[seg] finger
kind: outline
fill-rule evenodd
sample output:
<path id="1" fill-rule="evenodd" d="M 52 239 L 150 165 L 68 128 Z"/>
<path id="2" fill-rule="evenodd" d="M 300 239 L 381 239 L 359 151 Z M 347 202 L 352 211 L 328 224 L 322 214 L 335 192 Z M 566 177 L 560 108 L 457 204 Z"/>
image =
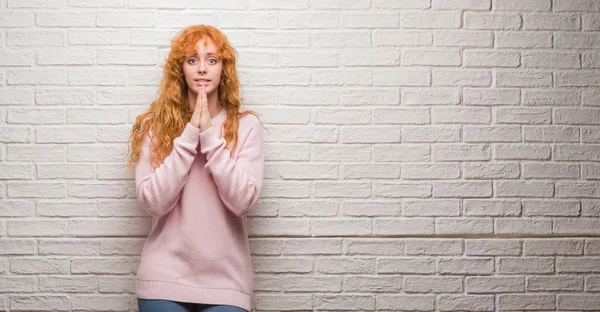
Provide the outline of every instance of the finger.
<path id="1" fill-rule="evenodd" d="M 202 104 L 202 99 L 201 92 L 199 92 L 198 96 L 197 94 L 196 104 L 196 108 L 201 108 Z"/>

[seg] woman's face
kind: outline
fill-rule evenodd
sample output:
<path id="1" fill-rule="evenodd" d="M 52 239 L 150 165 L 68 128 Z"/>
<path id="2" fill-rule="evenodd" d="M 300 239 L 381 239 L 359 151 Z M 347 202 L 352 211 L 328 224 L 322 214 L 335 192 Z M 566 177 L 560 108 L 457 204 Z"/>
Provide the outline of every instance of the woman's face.
<path id="1" fill-rule="evenodd" d="M 218 56 L 216 48 L 211 39 L 200 40 L 196 44 L 196 54 L 188 55 L 183 62 L 183 70 L 188 89 L 197 95 L 202 85 L 204 86 L 207 94 L 208 95 L 218 90 L 220 80 L 223 66 L 222 61 Z"/>

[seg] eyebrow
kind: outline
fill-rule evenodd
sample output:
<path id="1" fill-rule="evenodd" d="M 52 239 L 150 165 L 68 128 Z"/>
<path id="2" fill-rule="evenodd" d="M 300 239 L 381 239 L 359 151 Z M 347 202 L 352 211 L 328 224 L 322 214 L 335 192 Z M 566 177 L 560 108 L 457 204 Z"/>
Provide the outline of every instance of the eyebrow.
<path id="1" fill-rule="evenodd" d="M 211 55 L 219 57 L 218 56 L 218 54 L 213 52 L 207 52 L 209 53 L 205 53 L 210 56 L 211 56 Z M 190 54 L 186 57 L 190 58 L 188 57 L 195 57 L 199 55 L 197 54 Z"/>

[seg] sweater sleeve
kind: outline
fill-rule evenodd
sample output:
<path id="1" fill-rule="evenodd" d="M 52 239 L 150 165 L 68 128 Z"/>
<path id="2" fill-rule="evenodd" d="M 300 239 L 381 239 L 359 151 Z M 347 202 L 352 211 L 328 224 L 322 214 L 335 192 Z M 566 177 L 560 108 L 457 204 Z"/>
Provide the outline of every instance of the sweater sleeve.
<path id="1" fill-rule="evenodd" d="M 240 147 L 239 157 L 235 160 L 231 159 L 229 151 L 225 148 L 226 142 L 224 138 L 219 138 L 218 134 L 219 130 L 217 127 L 212 127 L 200 133 L 200 139 L 201 153 L 205 154 L 207 158 L 207 162 L 205 166 L 212 175 L 218 190 L 219 195 L 228 209 L 238 216 L 242 217 L 248 214 L 258 199 L 262 185 L 264 161 L 262 132 L 259 122 L 251 128 L 247 137 Z"/>
<path id="2" fill-rule="evenodd" d="M 172 151 L 158 168 L 153 169 L 151 165 L 150 155 L 151 149 L 151 139 L 149 135 L 146 135 L 140 153 L 140 158 L 135 170 L 136 192 L 137 198 L 143 208 L 151 215 L 156 217 L 160 217 L 171 211 L 179 199 L 180 193 L 188 178 L 189 171 L 197 153 L 196 149 L 199 141 L 199 136 L 200 130 L 188 123 L 179 137 L 175 138 Z"/>

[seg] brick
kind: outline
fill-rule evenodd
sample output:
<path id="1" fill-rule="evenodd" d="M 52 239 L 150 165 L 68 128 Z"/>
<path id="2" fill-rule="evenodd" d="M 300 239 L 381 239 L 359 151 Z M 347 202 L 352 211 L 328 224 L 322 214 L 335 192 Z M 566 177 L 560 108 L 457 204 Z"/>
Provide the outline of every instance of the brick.
<path id="1" fill-rule="evenodd" d="M 276 294 L 278 295 L 262 293 L 256 295 L 255 298 L 254 305 L 256 309 L 265 310 L 291 311 L 298 310 L 313 310 L 313 300 L 311 294 Z"/>
<path id="2" fill-rule="evenodd" d="M 490 145 L 480 144 L 449 144 L 447 145 L 438 145 L 433 147 L 433 161 L 466 161 L 468 160 L 473 161 L 482 161 L 491 159 L 491 152 Z"/>
<path id="3" fill-rule="evenodd" d="M 328 292 L 340 292 L 342 289 L 342 278 L 334 276 L 308 276 L 295 275 L 291 276 L 283 276 L 282 280 L 283 290 L 288 292 L 301 291 Z"/>
<path id="4" fill-rule="evenodd" d="M 348 276 L 344 278 L 344 290 L 348 292 L 396 292 L 401 290 L 402 277 L 389 276 L 378 276 L 374 277 L 366 276 Z M 337 291 L 335 290 L 328 290 L 331 291 Z"/>
<path id="5" fill-rule="evenodd" d="M 274 31 L 255 31 L 249 34 L 249 40 L 251 45 L 257 47 L 268 47 L 273 48 L 280 47 L 289 47 L 287 48 L 295 47 L 297 48 L 308 47 L 310 39 L 307 32 L 295 31 Z"/>
<path id="6" fill-rule="evenodd" d="M 408 1 L 386 0 L 373 0 L 373 5 L 375 8 L 390 9 L 427 9 L 431 7 L 429 0 L 412 0 Z"/>
<path id="7" fill-rule="evenodd" d="M 313 186 L 313 191 L 311 192 L 313 196 L 318 198 L 327 197 L 340 197 L 361 198 L 365 198 L 371 196 L 372 192 L 372 188 L 370 183 L 350 182 L 316 182 Z"/>
<path id="8" fill-rule="evenodd" d="M 571 276 L 527 276 L 527 291 L 583 291 L 584 283 L 583 277 Z"/>
<path id="9" fill-rule="evenodd" d="M 334 220 L 320 220 L 316 219 L 311 221 L 311 234 L 314 236 L 328 236 L 332 235 L 339 236 L 368 235 L 372 235 L 372 221 L 369 219 L 356 219 Z"/>
<path id="10" fill-rule="evenodd" d="M 41 216 L 56 217 L 88 216 L 95 216 L 97 212 L 97 203 L 90 201 L 74 201 L 68 200 L 64 200 L 50 201 L 38 201 L 36 213 Z M 75 171 L 72 173 L 76 176 L 78 173 Z M 90 166 L 89 164 L 84 166 Z M 67 167 L 70 168 L 75 168 L 73 167 Z"/>
<path id="11" fill-rule="evenodd" d="M 460 137 L 459 128 L 455 126 L 440 126 L 424 127 L 420 126 L 416 127 L 406 126 L 402 128 L 402 141 L 409 143 L 427 143 L 425 142 L 434 143 L 445 143 L 460 142 Z M 412 176 L 415 177 L 423 177 L 427 176 L 428 172 L 406 172 L 405 176 L 408 177 Z M 446 172 L 430 173 L 436 175 L 436 176 L 453 175 L 453 173 L 445 171 Z M 425 165 L 427 168 L 434 169 L 437 165 Z M 442 168 L 448 169 L 448 166 L 441 165 Z"/>
<path id="12" fill-rule="evenodd" d="M 324 86 L 338 85 L 339 86 L 345 85 L 346 86 L 370 86 L 373 84 L 371 71 L 359 70 L 344 70 L 316 69 L 313 73 L 312 79 L 315 85 Z M 303 52 L 298 55 L 289 54 L 282 56 L 282 66 L 327 66 L 327 63 L 335 62 L 334 57 L 330 54 L 312 54 Z M 323 59 L 323 63 L 316 63 L 305 58 L 312 58 Z"/>
<path id="13" fill-rule="evenodd" d="M 466 239 L 465 242 L 465 255 L 470 256 L 491 256 L 512 255 L 516 256 L 521 254 L 522 244 L 521 240 L 497 239 Z"/>
<path id="14" fill-rule="evenodd" d="M 433 217 L 446 216 L 460 216 L 460 211 L 459 202 L 455 200 L 441 200 L 406 200 L 403 202 L 402 215 L 405 216 L 429 216 Z"/>
<path id="15" fill-rule="evenodd" d="M 122 311 L 128 311 L 130 306 L 130 297 L 122 295 L 77 295 L 72 297 L 71 296 L 72 305 L 73 309 L 78 310 L 99 310 Z"/>
<path id="16" fill-rule="evenodd" d="M 373 38 L 372 36 L 373 46 L 432 46 L 433 40 L 433 36 L 431 32 L 422 30 L 401 30 L 373 29 Z"/>
<path id="17" fill-rule="evenodd" d="M 486 275 L 491 274 L 495 271 L 493 258 L 476 258 L 471 259 L 453 258 L 437 258 L 437 264 L 438 272 L 444 274 L 454 274 L 477 275 Z"/>
<path id="18" fill-rule="evenodd" d="M 346 66 L 381 66 L 400 65 L 400 51 L 398 50 L 387 47 L 371 48 L 367 49 L 351 47 L 346 47 L 341 50 L 339 54 L 339 64 Z M 398 69 L 390 70 L 382 69 L 375 72 L 382 76 L 391 76 L 397 79 L 401 76 L 397 74 Z M 407 73 L 412 73 L 416 77 L 420 77 L 418 73 L 425 73 L 425 71 L 410 71 Z M 376 73 L 374 75 L 374 82 L 378 81 Z"/>
<path id="19" fill-rule="evenodd" d="M 10 263 L 11 272 L 19 274 L 69 274 L 69 260 L 60 258 L 44 258 L 32 257 L 18 258 L 14 257 L 16 258 L 11 258 Z"/>
<path id="20" fill-rule="evenodd" d="M 505 218 L 496 220 L 495 225 L 495 234 L 526 234 L 533 235 L 544 234 L 548 234 L 552 233 L 552 221 L 550 220 L 529 218 Z"/>
<path id="21" fill-rule="evenodd" d="M 593 0 L 580 0 L 576 1 L 562 0 L 554 0 L 554 8 L 553 8 L 556 12 L 569 11 L 600 11 L 600 3 Z"/>
<path id="22" fill-rule="evenodd" d="M 370 6 L 370 1 L 366 0 L 357 0 L 342 2 L 335 0 L 326 0 L 315 3 L 312 3 L 312 9 L 349 9 L 353 10 L 362 9 L 368 9 Z"/>
<path id="23" fill-rule="evenodd" d="M 96 13 L 96 27 L 128 28 L 133 27 L 137 28 L 152 27 L 157 26 L 158 18 L 154 12 L 130 10 L 126 12 L 112 11 L 102 11 Z"/>
<path id="24" fill-rule="evenodd" d="M 344 249 L 346 255 L 385 255 L 389 256 L 398 255 L 404 255 L 404 251 L 405 243 L 403 239 L 387 239 L 383 240 L 379 239 L 353 239 L 349 238 L 349 239 L 344 240 Z"/>
<path id="25" fill-rule="evenodd" d="M 417 105 L 421 106 L 426 105 L 458 105 L 460 102 L 460 93 L 458 89 L 441 87 L 436 87 L 434 88 L 406 88 L 401 91 L 401 101 L 403 105 Z M 428 123 L 430 118 L 428 115 L 426 110 L 413 108 L 396 109 L 394 112 L 403 113 L 401 115 L 405 118 L 398 118 L 394 120 L 391 119 L 387 122 L 394 123 L 410 123 L 417 124 Z M 375 118 L 382 114 L 386 113 L 391 110 L 376 110 Z M 408 117 L 415 117 L 412 119 L 406 118 Z"/>
<path id="26" fill-rule="evenodd" d="M 34 176 L 33 172 L 33 166 L 30 164 L 3 163 L 0 163 L 0 180 L 32 180 Z"/>
<path id="27" fill-rule="evenodd" d="M 35 103 L 39 105 L 92 105 L 95 101 L 95 96 L 93 91 L 88 89 L 71 88 L 67 89 L 49 89 L 37 88 L 35 95 Z"/>
<path id="28" fill-rule="evenodd" d="M 338 239 L 330 239 L 313 239 L 309 240 L 299 239 L 288 239 L 283 241 L 281 245 L 283 254 L 288 255 L 319 254 L 340 255 L 342 252 L 342 240 Z"/>
<path id="29" fill-rule="evenodd" d="M 382 295 L 377 295 L 377 309 L 389 310 L 393 310 L 399 307 L 411 311 L 433 311 L 435 306 L 436 297 L 432 295 Z"/>
<path id="30" fill-rule="evenodd" d="M 451 30 L 436 30 L 433 34 L 433 41 L 436 46 L 459 47 L 464 47 L 483 48 L 487 47 L 491 48 L 493 43 L 493 37 L 491 31 Z"/>
<path id="31" fill-rule="evenodd" d="M 34 255 L 36 243 L 34 239 L 9 238 L 3 238 L 0 242 L 0 255 Z M 4 201 L 2 204 L 4 205 Z"/>
<path id="32" fill-rule="evenodd" d="M 276 200 L 282 204 L 278 207 L 279 216 L 287 217 L 296 216 L 333 216 L 337 215 L 338 209 L 338 203 L 328 200 L 308 200 L 304 201 L 300 200 L 289 201 L 281 200 Z"/>
<path id="33" fill-rule="evenodd" d="M 464 17 L 464 29 L 491 30 L 516 30 L 521 28 L 522 22 L 521 16 L 517 14 L 503 13 L 491 13 L 469 12 L 465 12 Z"/>
<path id="34" fill-rule="evenodd" d="M 463 128 L 463 134 L 464 142 L 471 143 L 494 143 L 499 142 L 503 143 L 516 142 L 520 142 L 522 135 L 520 126 L 471 126 L 465 125 Z"/>
<path id="35" fill-rule="evenodd" d="M 242 9 L 246 9 L 248 1 L 246 0 L 187 0 L 188 4 L 187 4 L 189 8 L 214 9 L 224 9 L 229 10 Z"/>
<path id="36" fill-rule="evenodd" d="M 0 291 L 7 293 L 13 293 L 17 292 L 30 293 L 37 291 L 37 281 L 36 277 L 32 276 L 4 276 L 0 278 Z"/>
<path id="37" fill-rule="evenodd" d="M 432 9 L 447 10 L 491 10 L 491 3 L 486 1 L 474 0 L 432 0 L 432 6 L 431 4 Z"/>
<path id="38" fill-rule="evenodd" d="M 29 109 L 15 108 L 11 108 L 7 110 L 6 120 L 8 124 L 64 124 L 66 120 L 65 114 L 65 110 L 61 109 Z"/>
<path id="39" fill-rule="evenodd" d="M 500 309 L 509 310 L 532 309 L 545 310 L 554 309 L 556 305 L 556 299 L 554 295 L 530 294 L 504 294 L 498 296 L 498 305 Z"/>
<path id="40" fill-rule="evenodd" d="M 491 72 L 484 70 L 474 70 L 470 69 L 464 70 L 454 70 L 434 69 L 432 73 L 432 86 L 453 86 L 476 87 L 487 87 L 491 86 L 492 80 Z"/>
<path id="41" fill-rule="evenodd" d="M 68 296 L 56 295 L 36 295 L 20 296 L 16 295 L 10 297 L 10 304 L 11 310 L 18 311 L 45 311 L 49 310 L 64 311 L 71 311 L 71 302 Z"/>
<path id="42" fill-rule="evenodd" d="M 96 140 L 96 129 L 88 126 L 66 126 L 47 127 L 37 127 L 35 133 L 35 139 L 36 143 L 94 143 Z"/>
<path id="43" fill-rule="evenodd" d="M 405 244 L 406 255 L 461 255 L 463 250 L 462 246 L 463 242 L 459 239 L 406 239 Z"/>
<path id="44" fill-rule="evenodd" d="M 359 295 L 351 294 L 353 295 L 315 295 L 314 302 L 315 308 L 319 310 L 336 310 L 340 309 L 345 310 L 365 310 L 363 309 L 371 310 L 375 308 L 375 299 L 373 296 Z"/>
<path id="45" fill-rule="evenodd" d="M 66 193 L 66 187 L 64 183 L 51 182 L 47 182 L 15 182 L 9 183 L 7 191 L 8 197 L 13 198 L 61 198 L 65 197 Z"/>
<path id="46" fill-rule="evenodd" d="M 128 293 L 132 294 L 135 293 L 135 277 L 129 276 L 98 276 L 98 291 L 101 293 Z"/>
<path id="47" fill-rule="evenodd" d="M 95 27 L 95 13 L 73 12 L 36 12 L 36 18 L 37 26 L 50 27 Z"/>
<path id="48" fill-rule="evenodd" d="M 592 310 L 600 305 L 600 300 L 597 295 L 587 294 L 569 294 L 571 295 L 563 294 L 559 294 L 557 297 L 557 307 L 560 309 L 573 309 Z"/>
<path id="49" fill-rule="evenodd" d="M 132 264 L 129 259 L 121 258 L 82 258 L 78 259 L 76 258 L 69 261 L 71 273 L 80 274 L 128 274 L 132 272 Z"/>
<path id="50" fill-rule="evenodd" d="M 581 204 L 577 201 L 555 200 L 523 200 L 523 215 L 526 216 L 579 216 L 581 209 Z"/>
<path id="51" fill-rule="evenodd" d="M 400 22 L 398 14 L 381 13 L 372 13 L 368 14 L 364 13 L 347 13 L 340 16 L 340 25 L 344 28 L 350 29 L 353 28 L 365 29 L 366 28 L 375 28 L 379 29 L 384 28 L 398 28 Z"/>
<path id="52" fill-rule="evenodd" d="M 434 222 L 433 218 L 404 218 L 402 219 L 376 219 L 374 222 L 374 234 L 379 235 L 432 235 L 434 232 Z"/>
<path id="53" fill-rule="evenodd" d="M 456 311 L 460 310 L 475 311 L 494 311 L 494 304 L 495 300 L 493 295 L 440 295 L 438 299 L 438 305 L 441 311 Z"/>
<path id="54" fill-rule="evenodd" d="M 457 29 L 461 27 L 461 17 L 460 12 L 447 11 L 431 12 L 422 12 L 414 11 L 416 12 L 405 13 L 401 13 L 401 28 L 412 28 L 429 29 L 427 28 Z"/>
<path id="55" fill-rule="evenodd" d="M 31 66 L 34 62 L 35 57 L 33 51 L 21 49 L 13 48 L 8 49 L 4 48 L 0 52 L 0 66 L 5 66 L 9 67 L 18 66 Z M 4 104 L 2 102 L 2 97 L 0 97 L 0 104 Z M 2 93 L 6 92 L 3 87 Z M 0 39 L 5 40 L 1 38 Z"/>
<path id="56" fill-rule="evenodd" d="M 311 46 L 324 48 L 341 47 L 370 47 L 371 37 L 369 32 L 356 29 L 352 31 L 339 30 L 329 30 L 325 29 L 311 35 L 310 40 Z M 380 39 L 375 42 L 381 43 L 377 46 L 386 45 L 390 45 L 396 41 L 386 41 L 386 44 L 380 42 L 384 39 Z M 380 35 L 386 39 L 393 35 Z"/>
<path id="57" fill-rule="evenodd" d="M 566 89 L 557 91 L 540 89 L 541 90 L 523 90 L 523 104 L 529 106 L 538 106 L 536 105 L 545 106 L 576 106 L 582 103 L 581 95 L 577 92 Z M 584 93 L 583 97 L 584 101 L 590 99 L 593 93 Z"/>
<path id="58" fill-rule="evenodd" d="M 553 30 L 562 31 L 577 30 L 581 29 L 581 17 L 576 14 L 567 14 L 545 13 L 531 13 L 523 16 L 523 29 L 530 30 Z"/>
<path id="59" fill-rule="evenodd" d="M 498 11 L 550 11 L 551 7 L 551 0 L 533 0 L 525 2 L 517 0 L 496 0 L 494 3 L 494 9 Z"/>
<path id="60" fill-rule="evenodd" d="M 285 218 L 280 218 L 274 223 L 271 218 L 253 218 L 248 220 L 248 230 L 250 235 L 295 235 L 308 236 L 310 233 L 310 223 L 308 219 Z"/>
<path id="61" fill-rule="evenodd" d="M 541 274 L 554 273 L 554 258 L 542 257 L 501 257 L 497 259 L 498 267 L 498 273 L 505 274 Z"/>
<path id="62" fill-rule="evenodd" d="M 397 258 L 377 258 L 377 273 L 380 274 L 390 273 L 397 274 L 433 274 L 435 271 L 435 262 L 433 258 L 406 258 L 401 257 Z"/>
<path id="63" fill-rule="evenodd" d="M 97 52 L 96 62 L 100 65 L 157 65 L 157 54 L 155 50 L 151 49 L 98 49 Z"/>
<path id="64" fill-rule="evenodd" d="M 465 67 L 518 67 L 521 63 L 521 58 L 519 52 L 490 51 L 481 50 L 465 50 L 464 55 L 465 62 L 464 63 Z"/>
<path id="65" fill-rule="evenodd" d="M 97 285 L 98 281 L 97 277 L 93 276 L 41 276 L 39 279 L 39 290 L 46 292 L 70 292 L 75 293 L 84 292 L 93 292 L 98 289 Z"/>
<path id="66" fill-rule="evenodd" d="M 253 261 L 254 265 L 254 272 L 261 273 L 284 273 L 288 274 L 295 273 L 307 273 L 313 271 L 313 265 L 314 259 L 305 257 L 259 257 L 255 257 Z"/>
<path id="67" fill-rule="evenodd" d="M 66 150 L 64 146 L 40 145 L 11 145 L 7 147 L 7 160 L 12 161 L 42 161 L 42 162 L 46 161 L 51 162 L 64 161 L 66 157 Z"/>
<path id="68" fill-rule="evenodd" d="M 63 7 L 63 2 L 65 1 L 59 0 L 51 0 L 47 1 L 39 0 L 9 0 L 7 4 L 8 8 L 59 8 Z"/>
<path id="69" fill-rule="evenodd" d="M 38 64 L 43 65 L 91 65 L 95 63 L 96 59 L 95 55 L 96 55 L 95 51 L 89 48 L 76 47 L 58 48 L 51 47 L 51 48 L 37 50 L 36 57 Z M 91 72 L 88 78 L 100 75 L 102 74 L 95 69 L 93 75 Z"/>
<path id="70" fill-rule="evenodd" d="M 0 27 L 7 28 L 17 28 L 34 27 L 35 23 L 35 16 L 33 12 L 25 11 L 7 10 L 9 11 L 0 12 Z"/>
<path id="71" fill-rule="evenodd" d="M 470 219 L 466 219 L 438 218 L 435 225 L 435 232 L 439 234 L 492 234 L 494 230 L 493 229 L 493 219 L 478 219 L 474 218 Z"/>
<path id="72" fill-rule="evenodd" d="M 67 41 L 69 45 L 99 45 L 103 46 L 108 45 L 127 45 L 129 38 L 129 33 L 124 30 L 107 30 L 85 29 L 67 29 Z M 140 31 L 136 32 L 132 29 L 132 36 L 131 45 L 137 45 L 139 41 Z M 74 23 L 72 22 L 66 22 L 62 18 L 60 21 L 64 23 Z M 165 42 L 163 40 L 159 43 Z"/>
<path id="73" fill-rule="evenodd" d="M 55 239 L 47 239 L 46 238 L 38 240 L 38 255 L 66 255 L 87 256 L 98 255 L 99 244 L 97 241 L 91 240 L 63 239 L 65 238 Z"/>
<path id="74" fill-rule="evenodd" d="M 186 0 L 168 0 L 166 1 L 162 0 L 158 1 L 158 0 L 149 1 L 145 0 L 146 1 L 138 0 L 129 0 L 129 8 L 150 8 L 173 9 L 186 9 Z"/>
<path id="75" fill-rule="evenodd" d="M 551 32 L 529 31 L 512 32 L 510 31 L 497 31 L 495 38 L 495 46 L 499 48 L 551 48 L 553 44 L 553 37 Z"/>
<path id="76" fill-rule="evenodd" d="M 429 66 L 458 66 L 462 65 L 462 60 L 460 51 L 447 49 L 443 50 L 428 50 L 406 49 L 402 51 L 401 60 L 401 64 L 405 66 L 412 66 L 416 65 Z"/>
<path id="77" fill-rule="evenodd" d="M 464 209 L 467 216 L 517 216 L 521 214 L 521 204 L 519 201 L 498 199 L 489 200 L 485 199 L 465 199 L 463 202 Z"/>
<path id="78" fill-rule="evenodd" d="M 554 44 L 555 48 L 563 49 L 567 48 L 568 49 L 584 48 L 591 49 L 600 48 L 600 34 L 595 33 L 591 32 L 555 32 L 554 37 Z"/>
<path id="79" fill-rule="evenodd" d="M 403 290 L 408 293 L 458 293 L 463 291 L 462 277 L 440 276 L 405 276 L 403 283 Z"/>

